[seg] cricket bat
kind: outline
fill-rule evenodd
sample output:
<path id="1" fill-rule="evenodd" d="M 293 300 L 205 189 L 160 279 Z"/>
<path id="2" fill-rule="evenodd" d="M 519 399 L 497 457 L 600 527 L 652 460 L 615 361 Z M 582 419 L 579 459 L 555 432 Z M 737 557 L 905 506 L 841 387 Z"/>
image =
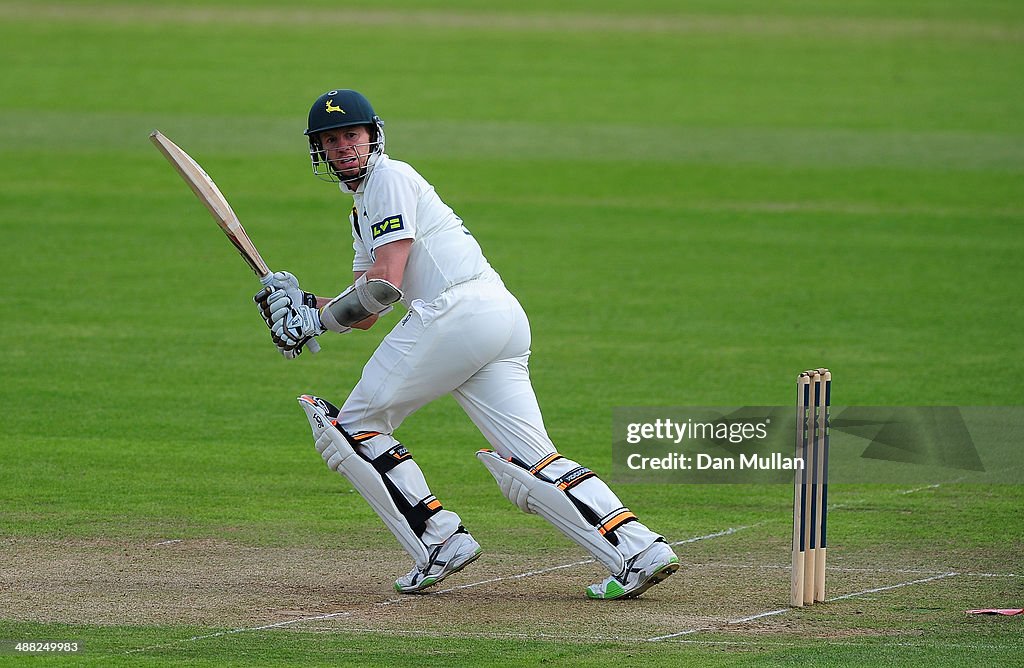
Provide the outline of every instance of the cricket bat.
<path id="1" fill-rule="evenodd" d="M 230 205 L 213 180 L 199 164 L 181 148 L 157 130 L 150 133 L 150 138 L 153 143 L 189 186 L 198 199 L 203 203 L 241 256 L 265 286 L 272 280 L 272 273 L 244 229 Z M 304 346 L 314 354 L 321 349 L 315 339 L 310 339 Z"/>

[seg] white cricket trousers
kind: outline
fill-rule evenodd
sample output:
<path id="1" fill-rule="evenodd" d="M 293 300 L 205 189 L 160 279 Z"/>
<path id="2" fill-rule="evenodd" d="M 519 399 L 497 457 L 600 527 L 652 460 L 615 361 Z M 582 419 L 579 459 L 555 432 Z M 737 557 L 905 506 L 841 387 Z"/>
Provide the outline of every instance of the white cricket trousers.
<path id="1" fill-rule="evenodd" d="M 349 433 L 380 432 L 359 446 L 368 458 L 377 458 L 399 444 L 393 434 L 410 414 L 437 398 L 451 393 L 499 456 L 513 456 L 530 466 L 556 451 L 546 431 L 528 371 L 531 337 L 527 316 L 518 301 L 499 280 L 476 279 L 451 287 L 429 304 L 415 299 L 406 315 L 383 340 L 365 366 L 361 378 L 340 410 L 339 422 Z M 410 459 L 386 474 L 411 505 L 433 498 L 419 467 Z M 594 508 L 598 515 L 623 506 L 604 482 L 595 476 L 568 492 L 580 501 Z M 627 559 L 646 548 L 660 537 L 638 521 L 623 525 L 616 531 L 620 550 Z M 460 517 L 446 508 L 428 519 L 421 539 L 428 546 L 443 542 L 459 528 Z M 564 466 L 579 466 L 570 460 L 559 460 Z"/>

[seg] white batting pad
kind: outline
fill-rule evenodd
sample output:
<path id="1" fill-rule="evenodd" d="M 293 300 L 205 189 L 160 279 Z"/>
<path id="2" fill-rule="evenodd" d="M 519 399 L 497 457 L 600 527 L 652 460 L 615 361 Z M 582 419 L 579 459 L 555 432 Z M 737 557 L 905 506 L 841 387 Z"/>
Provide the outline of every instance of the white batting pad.
<path id="1" fill-rule="evenodd" d="M 400 512 L 378 473 L 371 464 L 357 454 L 344 436 L 333 423 L 325 408 L 316 398 L 309 395 L 303 395 L 297 398 L 310 423 L 316 447 L 329 468 L 343 475 L 369 504 L 414 560 L 418 568 L 427 569 L 430 560 L 426 548 L 420 539 L 413 531 L 404 515 Z"/>
<path id="2" fill-rule="evenodd" d="M 539 515 L 547 520 L 569 538 L 584 548 L 614 574 L 620 574 L 626 566 L 623 554 L 590 523 L 582 516 L 568 496 L 553 484 L 537 478 L 527 470 L 504 459 L 495 452 L 488 450 L 479 450 L 476 455 L 490 472 L 507 498 L 525 512 Z"/>

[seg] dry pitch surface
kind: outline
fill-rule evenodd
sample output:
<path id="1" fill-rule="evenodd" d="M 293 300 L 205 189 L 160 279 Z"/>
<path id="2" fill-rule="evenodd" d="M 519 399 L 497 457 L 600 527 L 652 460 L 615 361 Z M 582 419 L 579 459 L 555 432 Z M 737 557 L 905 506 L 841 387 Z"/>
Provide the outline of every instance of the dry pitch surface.
<path id="1" fill-rule="evenodd" d="M 176 625 L 208 627 L 213 631 L 167 644 L 203 643 L 227 635 L 263 632 L 342 632 L 472 638 L 499 638 L 593 642 L 659 642 L 736 645 L 786 646 L 787 637 L 843 639 L 899 637 L 900 643 L 914 642 L 905 625 L 945 618 L 954 626 L 973 623 L 959 605 L 985 589 L 1019 601 L 1024 591 L 1019 573 L 985 572 L 970 554 L 942 554 L 943 563 L 902 556 L 903 567 L 879 562 L 877 553 L 830 552 L 829 601 L 800 611 L 787 607 L 789 577 L 784 536 L 763 538 L 765 525 L 735 528 L 673 541 L 684 565 L 678 574 L 634 601 L 597 602 L 584 599 L 581 587 L 602 577 L 602 569 L 575 548 L 533 558 L 485 549 L 485 557 L 425 595 L 398 595 L 391 591 L 391 581 L 408 567 L 397 550 L 381 554 L 355 550 L 336 551 L 308 548 L 249 547 L 216 540 L 176 540 L 145 543 L 87 540 L 8 539 L 0 543 L 0 558 L 13 566 L 0 583 L 10 617 L 27 621 L 88 625 Z M 140 646 L 127 652 L 156 649 Z"/>

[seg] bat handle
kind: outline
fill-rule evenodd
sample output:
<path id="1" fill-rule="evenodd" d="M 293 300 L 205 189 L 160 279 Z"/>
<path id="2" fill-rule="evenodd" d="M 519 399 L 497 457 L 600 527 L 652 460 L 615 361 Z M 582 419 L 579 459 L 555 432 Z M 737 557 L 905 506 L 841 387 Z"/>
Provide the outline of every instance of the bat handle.
<path id="1" fill-rule="evenodd" d="M 314 338 L 309 338 L 304 345 L 311 353 L 315 354 L 320 352 L 321 348 L 318 343 Z M 260 281 L 264 286 L 268 286 L 273 278 L 273 272 L 268 271 L 268 272 L 260 277 Z"/>

